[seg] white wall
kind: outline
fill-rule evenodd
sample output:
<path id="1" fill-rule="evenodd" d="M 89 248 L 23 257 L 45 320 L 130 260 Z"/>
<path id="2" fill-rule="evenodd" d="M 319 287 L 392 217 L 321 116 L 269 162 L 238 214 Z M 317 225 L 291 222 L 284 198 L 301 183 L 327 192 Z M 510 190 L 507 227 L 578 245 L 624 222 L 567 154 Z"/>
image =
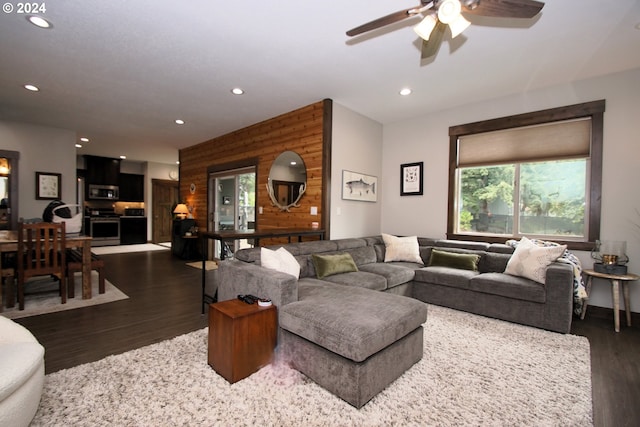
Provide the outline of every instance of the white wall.
<path id="1" fill-rule="evenodd" d="M 630 259 L 628 266 L 630 272 L 640 273 L 640 221 L 640 193 L 635 186 L 640 184 L 640 140 L 640 68 L 606 76 L 468 105 L 423 116 L 384 126 L 382 161 L 384 173 L 382 177 L 384 199 L 382 205 L 382 231 L 395 234 L 415 234 L 428 237 L 444 238 L 446 232 L 448 189 L 448 130 L 450 126 L 602 99 L 606 99 L 606 110 L 604 116 L 604 143 L 601 239 L 612 240 L 626 240 Z M 424 196 L 399 196 L 399 164 L 419 161 L 425 161 Z M 609 283 L 596 279 L 590 301 L 593 305 L 611 307 L 611 295 Z M 633 312 L 640 312 L 640 283 L 631 283 L 631 307 Z M 588 253 L 577 251 L 584 268 L 590 268 L 593 262 Z"/>
<path id="2" fill-rule="evenodd" d="M 36 200 L 36 189 L 35 172 L 49 172 L 61 174 L 61 200 L 72 205 L 76 200 L 76 150 L 75 146 L 76 136 L 74 131 L 15 122 L 0 121 L 0 149 L 20 152 L 19 167 L 19 202 L 17 218 L 41 218 L 44 210 L 51 201 L 45 200 Z"/>
<path id="3" fill-rule="evenodd" d="M 331 239 L 368 236 L 380 233 L 382 197 L 385 193 L 379 189 L 383 181 L 382 174 L 382 125 L 335 102 L 333 102 L 333 110 L 331 191 L 330 234 Z M 378 202 L 362 202 L 342 199 L 342 170 L 361 173 L 378 177 Z"/>

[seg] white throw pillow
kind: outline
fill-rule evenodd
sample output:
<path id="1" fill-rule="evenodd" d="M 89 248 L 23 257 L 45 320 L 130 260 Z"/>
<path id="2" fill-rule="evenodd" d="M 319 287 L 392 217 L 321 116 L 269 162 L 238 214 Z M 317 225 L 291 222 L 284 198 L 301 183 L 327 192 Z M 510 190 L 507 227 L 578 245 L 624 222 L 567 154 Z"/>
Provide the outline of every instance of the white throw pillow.
<path id="1" fill-rule="evenodd" d="M 511 275 L 524 277 L 535 281 L 544 284 L 546 276 L 546 267 L 563 255 L 567 247 L 566 245 L 552 246 L 540 246 L 523 236 L 506 266 L 505 273 Z"/>
<path id="2" fill-rule="evenodd" d="M 412 262 L 422 264 L 424 263 L 420 256 L 419 245 L 417 240 L 417 236 L 403 237 L 398 237 L 382 233 L 382 237 L 385 244 L 385 262 L 399 261 Z"/>
<path id="3" fill-rule="evenodd" d="M 300 274 L 300 265 L 293 255 L 284 248 L 282 247 L 275 251 L 267 248 L 261 247 L 261 265 L 266 268 L 292 275 L 298 279 Z"/>

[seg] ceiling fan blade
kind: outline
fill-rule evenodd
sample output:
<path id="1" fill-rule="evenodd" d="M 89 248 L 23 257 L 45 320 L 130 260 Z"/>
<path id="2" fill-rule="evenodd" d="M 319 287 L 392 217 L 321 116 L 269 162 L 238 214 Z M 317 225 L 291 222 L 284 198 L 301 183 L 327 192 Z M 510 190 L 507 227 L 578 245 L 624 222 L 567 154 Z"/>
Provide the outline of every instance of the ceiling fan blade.
<path id="1" fill-rule="evenodd" d="M 396 12 L 377 19 L 364 24 L 360 26 L 354 28 L 346 32 L 347 36 L 354 36 L 379 28 L 402 20 L 420 13 L 420 8 L 423 6 L 418 6 L 416 7 Z"/>
<path id="2" fill-rule="evenodd" d="M 533 0 L 480 0 L 474 8 L 467 7 L 463 0 L 463 12 L 469 14 L 496 17 L 527 18 L 535 17 L 542 9 L 545 3 Z"/>
<path id="3" fill-rule="evenodd" d="M 447 25 L 442 23 L 443 22 L 438 21 L 434 29 L 430 35 L 429 40 L 422 40 L 421 59 L 423 60 L 432 56 L 436 54 L 438 51 L 442 42 Z"/>

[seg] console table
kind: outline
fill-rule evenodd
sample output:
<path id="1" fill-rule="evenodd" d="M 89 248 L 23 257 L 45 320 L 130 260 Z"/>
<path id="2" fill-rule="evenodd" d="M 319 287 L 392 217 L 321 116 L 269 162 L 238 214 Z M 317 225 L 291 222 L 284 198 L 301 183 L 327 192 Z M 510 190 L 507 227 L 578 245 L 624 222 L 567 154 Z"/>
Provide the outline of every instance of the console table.
<path id="1" fill-rule="evenodd" d="M 325 231 L 322 229 L 275 229 L 255 230 L 252 229 L 248 230 L 236 230 L 204 231 L 198 232 L 202 242 L 202 314 L 204 314 L 205 306 L 205 299 L 209 296 L 205 295 L 206 267 L 208 240 L 212 239 L 220 241 L 222 248 L 228 242 L 245 239 L 253 239 L 255 246 L 259 246 L 259 240 L 262 238 L 270 238 L 287 237 L 289 242 L 292 242 L 292 238 L 297 237 L 297 241 L 302 241 L 302 237 L 314 236 L 318 236 L 320 240 L 324 240 Z M 215 295 L 209 297 L 212 303 L 217 301 L 217 290 Z M 227 258 L 223 249 L 221 255 L 221 260 Z"/>

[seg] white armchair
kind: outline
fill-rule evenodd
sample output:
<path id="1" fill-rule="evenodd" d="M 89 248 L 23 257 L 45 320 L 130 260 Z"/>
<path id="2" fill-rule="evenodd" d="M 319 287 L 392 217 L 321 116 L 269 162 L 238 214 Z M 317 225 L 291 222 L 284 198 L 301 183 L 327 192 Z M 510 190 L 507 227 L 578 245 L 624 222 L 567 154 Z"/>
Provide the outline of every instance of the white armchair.
<path id="1" fill-rule="evenodd" d="M 28 426 L 33 418 L 38 408 L 42 393 L 44 381 L 44 348 L 28 330 L 19 324 L 0 315 L 0 426 Z"/>

